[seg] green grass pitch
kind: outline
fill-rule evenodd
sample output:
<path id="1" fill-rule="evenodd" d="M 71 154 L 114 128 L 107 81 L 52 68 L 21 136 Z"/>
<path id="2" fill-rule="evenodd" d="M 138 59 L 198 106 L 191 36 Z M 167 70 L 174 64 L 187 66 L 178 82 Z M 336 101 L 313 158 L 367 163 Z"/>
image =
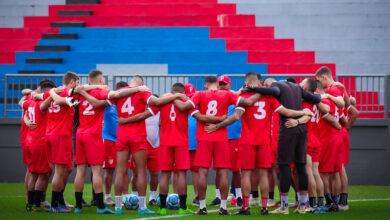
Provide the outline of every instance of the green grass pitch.
<path id="1" fill-rule="evenodd" d="M 167 215 L 172 215 L 167 219 L 227 219 L 256 219 L 260 218 L 265 219 L 340 219 L 368 219 L 372 220 L 381 219 L 390 219 L 390 186 L 350 186 L 349 191 L 349 204 L 350 210 L 345 212 L 318 214 L 314 215 L 312 214 L 300 215 L 292 214 L 293 210 L 290 208 L 290 215 L 286 216 L 260 216 L 260 211 L 258 207 L 251 208 L 252 216 L 219 216 L 217 212 L 210 213 L 206 216 L 176 216 L 177 211 L 169 210 Z M 120 216 L 110 215 L 101 216 L 96 214 L 96 207 L 87 208 L 83 208 L 83 213 L 79 215 L 73 214 L 55 214 L 40 212 L 27 213 L 25 210 L 25 195 L 23 183 L 0 183 L 0 208 L 1 206 L 0 217 L 1 220 L 16 219 L 67 219 L 75 220 L 80 219 L 128 219 L 143 218 L 147 219 L 151 217 L 155 219 L 163 216 L 139 216 L 136 211 L 130 211 L 123 208 L 125 214 Z M 75 204 L 73 184 L 68 184 L 65 194 L 66 201 L 72 204 Z M 207 194 L 207 205 L 215 198 L 215 186 L 209 184 Z M 84 191 L 84 199 L 89 202 L 91 198 L 91 184 L 86 184 Z M 188 185 L 189 198 L 187 203 L 192 205 L 193 190 L 192 185 Z M 50 201 L 51 199 L 50 187 L 49 186 L 47 200 Z M 189 208 L 195 211 L 197 208 L 189 204 Z M 208 207 L 209 211 L 218 209 L 216 207 Z M 294 197 L 291 193 L 290 201 L 294 202 Z M 151 207 L 151 209 L 157 211 L 157 207 Z M 237 208 L 230 211 L 235 212 Z M 274 198 L 278 198 L 277 194 Z"/>

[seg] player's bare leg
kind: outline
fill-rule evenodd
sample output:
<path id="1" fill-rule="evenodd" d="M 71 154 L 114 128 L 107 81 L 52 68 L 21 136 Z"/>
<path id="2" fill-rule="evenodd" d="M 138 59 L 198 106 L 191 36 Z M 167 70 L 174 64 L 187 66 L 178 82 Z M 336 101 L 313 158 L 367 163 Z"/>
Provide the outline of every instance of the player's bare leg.
<path id="1" fill-rule="evenodd" d="M 169 182 L 171 175 L 172 172 L 170 171 L 162 171 L 160 181 L 159 187 L 160 201 L 160 209 L 165 209 L 166 207 L 166 202 L 169 190 Z M 161 212 L 161 214 L 165 214 L 163 213 Z"/>
<path id="2" fill-rule="evenodd" d="M 68 178 L 72 171 L 72 170 L 71 166 L 70 168 L 66 167 L 64 172 L 66 173 L 63 176 L 63 187 L 61 191 L 60 205 L 64 205 L 65 206 L 70 210 L 71 210 L 70 208 L 74 207 L 68 203 L 65 202 L 64 197 L 64 193 L 68 180 Z"/>
<path id="3" fill-rule="evenodd" d="M 135 171 L 133 171 L 133 174 L 130 181 L 132 191 L 132 195 L 133 194 L 138 196 L 138 192 L 136 182 L 137 184 L 137 172 Z"/>
<path id="4" fill-rule="evenodd" d="M 252 198 L 250 200 L 250 205 L 253 206 L 258 206 L 259 204 L 259 195 L 258 191 L 259 183 L 259 173 L 258 168 L 255 168 L 253 172 L 252 171 L 251 180 L 251 190 Z"/>
<path id="5" fill-rule="evenodd" d="M 123 184 L 127 182 L 126 181 L 125 178 L 129 178 L 127 176 L 127 165 L 130 153 L 127 151 L 117 151 L 117 163 L 115 181 L 114 185 L 115 197 L 115 204 L 116 214 L 124 214 L 121 210 L 122 206 L 121 200 L 121 196 L 124 190 L 124 188 Z"/>
<path id="6" fill-rule="evenodd" d="M 177 172 L 176 172 L 178 177 L 177 180 L 177 187 L 180 203 L 180 209 L 184 211 L 185 210 L 187 210 L 187 204 L 186 206 L 187 196 L 187 185 L 186 170 L 177 170 Z"/>
<path id="7" fill-rule="evenodd" d="M 274 195 L 275 183 L 274 168 L 274 164 L 271 165 L 273 166 L 269 169 L 268 170 L 268 176 L 269 188 L 269 192 L 267 206 L 271 206 L 274 205 Z"/>
<path id="8" fill-rule="evenodd" d="M 104 176 L 105 194 L 105 203 L 109 206 L 114 205 L 114 203 L 111 198 L 111 191 L 113 178 L 114 170 L 116 169 L 112 168 L 107 168 L 106 167 Z"/>
<path id="9" fill-rule="evenodd" d="M 319 163 L 320 162 L 312 162 L 312 170 L 313 174 L 316 184 L 317 203 L 318 211 L 319 213 L 321 210 L 323 206 L 324 208 L 324 185 L 318 169 Z M 322 212 L 324 211 L 323 209 Z"/>
<path id="10" fill-rule="evenodd" d="M 261 214 L 264 215 L 268 215 L 267 205 L 268 201 L 269 186 L 269 182 L 268 175 L 269 169 L 265 168 L 258 168 L 260 184 L 261 200 Z"/>
<path id="11" fill-rule="evenodd" d="M 136 152 L 133 156 L 136 167 L 137 177 L 136 186 L 138 191 L 139 197 L 139 212 L 147 209 L 146 204 L 146 188 L 147 188 L 145 183 L 147 182 L 146 173 L 147 154 L 147 150 L 138 150 L 140 151 Z"/>
<path id="12" fill-rule="evenodd" d="M 309 189 L 308 187 L 309 195 L 309 203 L 311 208 L 314 208 L 316 204 L 316 200 L 315 202 L 316 196 L 315 198 L 316 192 L 316 182 L 313 174 L 312 167 L 312 159 L 310 155 L 305 155 L 307 156 L 306 163 L 306 170 L 308 177 L 308 183 Z"/>
<path id="13" fill-rule="evenodd" d="M 52 200 L 51 205 L 53 208 L 57 208 L 60 204 L 60 201 L 62 197 L 63 199 L 62 191 L 64 188 L 64 176 L 68 175 L 67 174 L 67 169 L 65 164 L 54 164 L 54 176 L 52 180 Z"/>
<path id="14" fill-rule="evenodd" d="M 215 178 L 216 194 L 216 195 L 215 199 L 211 202 L 210 206 L 216 206 L 220 205 L 221 201 L 220 183 L 220 177 L 217 171 L 216 170 Z"/>
<path id="15" fill-rule="evenodd" d="M 197 205 L 199 204 L 195 204 L 197 196 L 199 200 L 198 187 L 198 183 L 199 173 L 194 171 L 191 171 L 192 178 L 192 182 L 194 191 L 194 198 L 193 205 Z"/>
<path id="16" fill-rule="evenodd" d="M 331 187 L 332 185 L 331 192 L 332 192 L 334 196 L 334 200 L 335 204 L 338 204 L 340 199 L 341 187 L 341 185 L 340 172 L 336 172 L 332 174 L 331 179 Z"/>
<path id="17" fill-rule="evenodd" d="M 172 172 L 172 185 L 173 193 L 178 194 L 178 188 L 177 190 L 178 180 L 178 173 L 176 172 Z"/>
<path id="18" fill-rule="evenodd" d="M 207 178 L 209 170 L 209 168 L 201 167 L 199 167 L 199 171 L 198 186 L 198 190 L 200 206 L 199 210 L 195 213 L 198 214 L 200 214 L 201 210 L 205 210 L 206 208 L 206 200 L 207 182 Z"/>
<path id="19" fill-rule="evenodd" d="M 152 205 L 157 205 L 155 198 L 156 197 L 156 193 L 158 186 L 159 179 L 158 178 L 159 172 L 153 171 L 149 171 L 149 188 L 150 186 L 149 203 L 147 204 Z"/>
<path id="20" fill-rule="evenodd" d="M 30 176 L 30 171 L 29 173 L 28 168 L 26 168 L 25 181 L 24 179 L 26 194 L 26 202 L 28 202 L 28 184 Z"/>
<path id="21" fill-rule="evenodd" d="M 33 173 L 31 172 L 29 177 L 28 180 L 27 186 L 28 198 L 28 202 L 26 208 L 27 211 L 31 211 L 34 204 L 34 194 L 35 185 L 37 181 L 38 177 L 38 175 L 37 173 Z"/>
<path id="22" fill-rule="evenodd" d="M 82 206 L 82 198 L 85 180 L 86 173 L 88 168 L 87 164 L 78 164 L 77 167 L 76 176 L 74 182 L 75 195 L 76 201 L 76 205 L 77 213 L 78 213 L 80 209 L 81 212 Z"/>
<path id="23" fill-rule="evenodd" d="M 242 206 L 242 197 L 241 180 L 241 175 L 240 171 L 236 171 L 238 172 L 233 172 L 233 181 L 235 189 L 234 188 L 235 192 L 237 201 L 237 206 Z"/>
<path id="24" fill-rule="evenodd" d="M 103 170 L 102 165 L 92 165 L 91 168 L 93 175 L 93 188 L 95 193 L 98 210 L 100 209 L 101 210 L 106 208 L 104 203 L 103 190 Z"/>
<path id="25" fill-rule="evenodd" d="M 242 209 L 241 209 L 236 213 L 234 214 L 239 215 L 250 215 L 249 206 L 249 201 L 250 193 L 252 189 L 251 185 L 252 179 L 253 170 L 247 169 L 241 169 L 241 187 L 242 191 L 243 201 Z"/>
<path id="26" fill-rule="evenodd" d="M 46 186 L 48 179 L 48 173 L 43 173 L 45 174 L 38 174 L 38 176 L 37 180 L 35 184 L 34 191 L 34 203 L 36 207 L 40 207 L 43 199 L 44 193 L 45 188 L 46 190 Z"/>
<path id="27" fill-rule="evenodd" d="M 222 209 L 226 211 L 228 215 L 229 214 L 231 213 L 227 211 L 227 199 L 229 191 L 229 185 L 228 169 L 224 168 L 218 168 L 217 171 L 217 175 L 219 175 L 219 187 L 221 195 L 221 200 L 220 211 L 220 215 Z"/>
<path id="28" fill-rule="evenodd" d="M 345 167 L 343 164 L 342 169 L 342 170 L 340 174 L 341 184 L 340 204 L 340 209 L 345 211 L 348 210 L 348 201 L 347 203 L 348 195 L 348 178 Z"/>

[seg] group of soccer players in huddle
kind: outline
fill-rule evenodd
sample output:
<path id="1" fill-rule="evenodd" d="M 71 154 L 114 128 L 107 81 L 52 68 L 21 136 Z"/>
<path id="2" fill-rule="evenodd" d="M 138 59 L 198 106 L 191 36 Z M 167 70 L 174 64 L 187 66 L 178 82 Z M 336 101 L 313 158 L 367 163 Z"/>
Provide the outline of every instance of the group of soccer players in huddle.
<path id="1" fill-rule="evenodd" d="M 308 189 L 302 189 L 301 184 L 294 169 L 291 163 L 291 182 L 297 196 L 296 213 L 322 213 L 328 211 L 347 210 L 348 180 L 345 168 L 348 164 L 349 154 L 349 141 L 348 130 L 360 114 L 354 106 L 355 99 L 350 97 L 343 85 L 333 80 L 331 71 L 326 67 L 321 67 L 316 73 L 316 80 L 307 77 L 299 85 L 302 92 L 317 96 L 321 102 L 313 103 L 302 100 L 302 109 L 289 109 L 280 104 L 278 94 L 273 94 L 272 89 L 277 80 L 268 77 L 263 83 L 261 74 L 250 72 L 245 75 L 245 84 L 237 93 L 231 90 L 231 81 L 228 76 L 208 76 L 205 80 L 205 91 L 196 91 L 192 84 L 174 83 L 170 93 L 161 96 L 153 95 L 145 85 L 141 76 L 133 76 L 129 85 L 125 82 L 118 82 L 113 92 L 104 83 L 103 72 L 93 69 L 89 74 L 89 85 L 79 85 L 79 78 L 74 72 L 67 72 L 63 78 L 63 86 L 58 87 L 49 79 L 42 80 L 35 91 L 25 90 L 19 104 L 23 109 L 21 140 L 23 155 L 23 162 L 27 164 L 25 183 L 27 194 L 27 211 L 37 210 L 44 206 L 54 213 L 72 212 L 71 205 L 65 202 L 64 193 L 73 162 L 77 168 L 74 186 L 76 203 L 73 213 L 81 213 L 83 206 L 87 206 L 83 199 L 84 181 L 89 165 L 92 171 L 93 204 L 97 206 L 97 214 L 123 214 L 122 207 L 123 199 L 129 195 L 129 184 L 128 169 L 134 170 L 131 178 L 132 194 L 138 195 L 139 203 L 138 214 L 157 214 L 146 207 L 147 170 L 149 171 L 150 188 L 149 205 L 156 205 L 156 192 L 159 184 L 160 215 L 166 214 L 166 202 L 169 190 L 169 182 L 172 176 L 173 192 L 178 194 L 180 203 L 179 214 L 189 214 L 193 212 L 187 208 L 187 170 L 191 170 L 195 196 L 192 203 L 200 207 L 194 214 L 207 215 L 206 203 L 207 177 L 211 166 L 216 172 L 216 197 L 211 205 L 220 205 L 219 215 L 231 215 L 226 206 L 228 201 L 241 207 L 237 215 L 250 215 L 250 207 L 259 205 L 258 185 L 261 193 L 261 214 L 289 214 L 285 192 L 281 193 L 281 202 L 274 203 L 274 185 L 280 187 L 278 166 L 286 154 L 303 154 L 306 163 L 295 161 L 296 165 L 304 164 L 305 168 L 303 174 L 308 182 Z M 308 136 L 299 141 L 305 150 L 289 153 L 278 138 L 280 125 L 286 129 L 292 129 L 306 123 Z M 46 190 L 53 171 L 51 204 L 45 201 Z M 229 170 L 233 173 L 232 190 L 229 196 Z M 114 186 L 115 200 L 111 200 L 111 186 L 115 170 Z M 279 123 L 279 115 L 288 119 Z M 105 206 L 115 205 L 115 212 Z M 269 206 L 278 208 L 268 212 Z M 105 186 L 105 197 L 103 193 L 103 181 Z M 288 84 L 297 82 L 282 82 Z"/>

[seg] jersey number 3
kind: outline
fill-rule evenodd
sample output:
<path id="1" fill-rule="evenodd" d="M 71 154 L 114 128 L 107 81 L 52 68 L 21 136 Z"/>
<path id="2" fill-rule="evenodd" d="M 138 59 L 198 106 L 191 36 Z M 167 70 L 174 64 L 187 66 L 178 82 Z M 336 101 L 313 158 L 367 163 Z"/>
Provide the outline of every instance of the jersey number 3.
<path id="1" fill-rule="evenodd" d="M 257 111 L 257 113 L 254 113 L 254 116 L 255 118 L 261 120 L 259 119 L 264 119 L 266 116 L 266 112 L 264 108 L 265 106 L 265 102 L 263 101 L 259 102 L 257 102 L 253 105 L 255 106 L 258 106 Z"/>
<path id="2" fill-rule="evenodd" d="M 122 107 L 121 110 L 122 113 L 126 113 L 127 112 L 130 116 L 134 110 L 134 108 L 131 104 L 131 98 L 129 97 L 125 102 Z"/>

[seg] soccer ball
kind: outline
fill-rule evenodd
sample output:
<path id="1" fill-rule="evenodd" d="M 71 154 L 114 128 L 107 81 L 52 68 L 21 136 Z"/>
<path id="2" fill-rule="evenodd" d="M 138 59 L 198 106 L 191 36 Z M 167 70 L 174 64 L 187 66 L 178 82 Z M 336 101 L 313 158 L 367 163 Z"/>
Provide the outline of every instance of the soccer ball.
<path id="1" fill-rule="evenodd" d="M 130 194 L 125 200 L 125 201 L 124 205 L 126 209 L 130 210 L 134 210 L 138 209 L 139 205 L 138 203 L 139 199 L 138 201 L 138 196 L 134 195 L 135 194 Z"/>
<path id="2" fill-rule="evenodd" d="M 159 194 L 156 196 L 156 200 L 157 206 L 161 207 L 160 197 Z"/>
<path id="3" fill-rule="evenodd" d="M 179 198 L 178 194 L 171 194 L 169 195 L 168 195 L 166 203 L 168 208 L 169 209 L 174 210 L 179 209 Z"/>

